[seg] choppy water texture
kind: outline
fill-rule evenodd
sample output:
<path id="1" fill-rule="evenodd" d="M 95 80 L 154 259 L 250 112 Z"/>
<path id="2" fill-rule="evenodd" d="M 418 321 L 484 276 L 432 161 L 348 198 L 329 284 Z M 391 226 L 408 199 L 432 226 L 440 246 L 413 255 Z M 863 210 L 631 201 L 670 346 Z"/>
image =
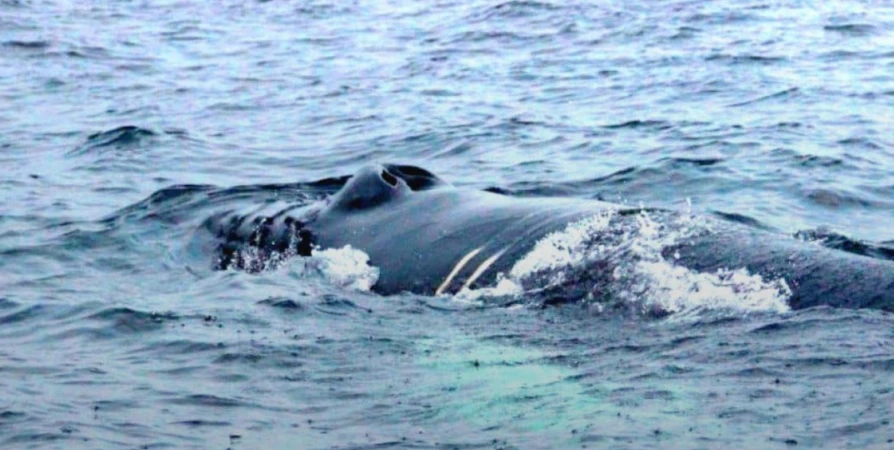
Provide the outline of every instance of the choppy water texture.
<path id="1" fill-rule="evenodd" d="M 705 309 L 682 318 L 600 313 L 587 304 L 545 308 L 409 296 L 383 297 L 342 287 L 295 264 L 259 274 L 191 270 L 208 262 L 194 244 L 201 221 L 227 203 L 264 192 L 296 203 L 324 197 L 336 185 L 313 181 L 347 175 L 372 160 L 422 165 L 458 185 L 501 189 L 514 195 L 561 195 L 656 206 L 724 213 L 780 232 L 835 233 L 883 246 L 894 238 L 894 10 L 887 2 L 853 1 L 461 1 L 119 1 L 1 0 L 0 5 L 0 377 L 0 448 L 142 448 L 250 449 L 299 448 L 890 448 L 894 443 L 894 317 L 881 311 L 818 309 L 794 312 Z M 219 191 L 183 185 L 235 186 L 293 182 L 276 188 Z"/>

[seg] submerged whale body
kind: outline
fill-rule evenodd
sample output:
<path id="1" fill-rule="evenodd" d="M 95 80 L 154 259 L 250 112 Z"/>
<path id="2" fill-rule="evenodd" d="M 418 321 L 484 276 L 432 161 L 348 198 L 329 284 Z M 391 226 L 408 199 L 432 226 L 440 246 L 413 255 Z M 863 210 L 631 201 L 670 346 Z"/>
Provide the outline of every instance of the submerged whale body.
<path id="1" fill-rule="evenodd" d="M 518 198 L 490 192 L 457 188 L 419 167 L 387 164 L 366 167 L 350 178 L 340 190 L 321 204 L 310 207 L 287 207 L 273 214 L 219 217 L 208 225 L 223 240 L 214 264 L 217 269 L 238 268 L 254 271 L 266 266 L 264 259 L 311 255 L 317 249 L 351 247 L 369 254 L 369 263 L 381 271 L 373 290 L 384 295 L 407 292 L 426 295 L 455 293 L 465 289 L 491 286 L 534 249 L 539 240 L 595 215 L 611 216 L 612 226 L 603 229 L 602 236 L 592 236 L 595 245 L 605 247 L 637 221 L 644 209 L 584 199 Z M 708 225 L 671 242 L 662 243 L 661 253 L 670 264 L 703 274 L 742 268 L 765 279 L 784 280 L 789 305 L 796 309 L 820 305 L 894 310 L 894 262 L 836 250 L 729 221 L 707 218 Z M 618 251 L 587 261 L 588 269 L 577 273 L 583 280 L 563 280 L 566 287 L 579 281 L 583 288 L 572 292 L 607 295 L 604 286 L 617 282 L 617 266 L 627 253 Z M 648 210 L 651 218 L 669 223 L 682 216 L 679 212 L 660 210 Z M 246 249 L 252 249 L 254 258 L 243 258 Z"/>

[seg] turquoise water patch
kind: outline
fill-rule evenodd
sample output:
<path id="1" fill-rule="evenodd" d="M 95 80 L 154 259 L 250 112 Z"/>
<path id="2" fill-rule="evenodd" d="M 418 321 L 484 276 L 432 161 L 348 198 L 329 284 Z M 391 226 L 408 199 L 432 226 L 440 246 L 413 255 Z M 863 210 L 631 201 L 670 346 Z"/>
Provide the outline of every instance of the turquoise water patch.
<path id="1" fill-rule="evenodd" d="M 432 420 L 439 422 L 457 423 L 457 429 L 487 431 L 499 430 L 520 437 L 528 433 L 536 434 L 538 442 L 545 439 L 559 446 L 606 442 L 633 442 L 646 436 L 657 441 L 688 434 L 693 440 L 699 436 L 692 419 L 697 418 L 701 425 L 722 425 L 703 406 L 705 392 L 699 392 L 697 380 L 680 380 L 675 373 L 664 374 L 658 363 L 647 377 L 632 376 L 600 380 L 599 375 L 582 373 L 575 368 L 576 364 L 568 364 L 565 354 L 478 340 L 462 335 L 454 335 L 449 340 L 429 339 L 418 342 L 421 358 L 415 362 L 421 372 L 407 394 L 418 401 L 432 400 Z M 612 355 L 604 355 L 621 370 L 625 364 Z M 601 358 L 598 353 L 588 358 Z M 642 365 L 635 372 L 643 372 Z"/>
<path id="2" fill-rule="evenodd" d="M 427 373 L 420 389 L 425 392 L 439 391 L 453 393 L 438 407 L 438 416 L 445 420 L 471 422 L 479 425 L 482 429 L 507 427 L 527 431 L 542 431 L 554 429 L 570 430 L 584 424 L 584 418 L 605 408 L 606 404 L 585 394 L 583 387 L 574 381 L 575 372 L 569 368 L 546 362 L 552 355 L 532 349 L 476 341 L 464 336 L 456 336 L 449 342 L 428 341 L 419 343 L 425 357 L 417 362 Z"/>

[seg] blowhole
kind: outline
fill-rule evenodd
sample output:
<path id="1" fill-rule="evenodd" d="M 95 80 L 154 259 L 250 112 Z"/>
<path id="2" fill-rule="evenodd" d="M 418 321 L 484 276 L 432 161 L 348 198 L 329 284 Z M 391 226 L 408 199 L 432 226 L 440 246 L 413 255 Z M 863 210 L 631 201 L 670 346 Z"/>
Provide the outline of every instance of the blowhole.
<path id="1" fill-rule="evenodd" d="M 387 171 L 383 170 L 381 174 L 383 180 L 389 184 L 393 186 L 397 186 L 398 182 L 397 178 L 393 175 L 391 174 Z"/>
<path id="2" fill-rule="evenodd" d="M 404 181 L 411 191 L 420 191 L 430 189 L 444 183 L 436 176 L 427 170 L 418 167 L 406 165 L 400 165 L 388 164 L 385 167 L 389 174 Z"/>

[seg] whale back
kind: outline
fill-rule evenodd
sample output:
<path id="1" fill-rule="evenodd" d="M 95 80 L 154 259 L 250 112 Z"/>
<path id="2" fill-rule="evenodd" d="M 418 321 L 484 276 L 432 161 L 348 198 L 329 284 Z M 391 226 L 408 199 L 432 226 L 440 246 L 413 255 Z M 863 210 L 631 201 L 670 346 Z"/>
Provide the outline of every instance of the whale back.
<path id="1" fill-rule="evenodd" d="M 370 264 L 381 269 L 379 281 L 374 287 L 377 292 L 388 294 L 406 291 L 426 294 L 455 291 L 477 280 L 482 284 L 493 280 L 497 273 L 507 270 L 543 236 L 566 226 L 571 221 L 619 206 L 595 201 L 567 199 L 520 199 L 494 193 L 454 187 L 424 169 L 411 166 L 386 165 L 367 167 L 358 173 L 333 199 L 332 203 L 308 226 L 315 245 L 321 248 L 340 248 L 347 246 L 364 251 L 370 258 Z M 454 270 L 456 275 L 444 286 L 445 281 Z"/>

